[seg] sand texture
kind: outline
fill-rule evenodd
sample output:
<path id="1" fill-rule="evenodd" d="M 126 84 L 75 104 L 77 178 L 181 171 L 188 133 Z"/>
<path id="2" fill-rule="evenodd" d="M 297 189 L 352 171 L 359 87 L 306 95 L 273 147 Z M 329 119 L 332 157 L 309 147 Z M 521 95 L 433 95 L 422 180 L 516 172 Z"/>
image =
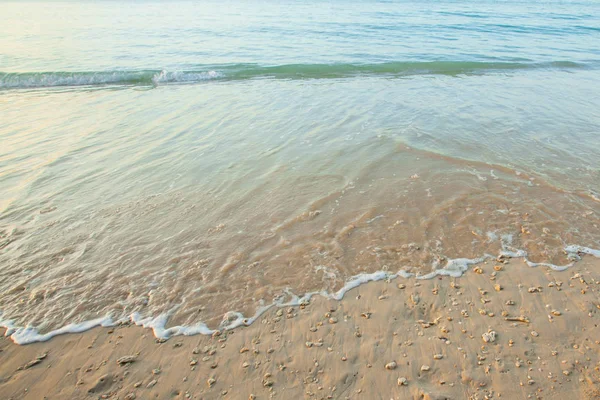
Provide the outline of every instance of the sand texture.
<path id="1" fill-rule="evenodd" d="M 94 329 L 81 334 L 62 335 L 44 343 L 17 346 L 6 337 L 0 338 L 0 399 L 307 399 L 528 399 L 600 399 L 600 295 L 600 260 L 588 257 L 569 270 L 559 273 L 544 267 L 530 268 L 519 262 L 481 264 L 458 279 L 444 277 L 430 280 L 399 279 L 367 284 L 352 290 L 339 302 L 315 297 L 309 306 L 272 309 L 251 326 L 211 336 L 174 337 L 164 342 L 157 341 L 151 331 L 133 325 Z"/>

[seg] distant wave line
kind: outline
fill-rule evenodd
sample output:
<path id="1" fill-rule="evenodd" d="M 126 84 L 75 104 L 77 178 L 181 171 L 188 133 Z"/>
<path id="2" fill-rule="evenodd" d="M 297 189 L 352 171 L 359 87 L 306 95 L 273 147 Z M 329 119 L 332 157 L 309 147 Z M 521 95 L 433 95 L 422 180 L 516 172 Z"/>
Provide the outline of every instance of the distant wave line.
<path id="1" fill-rule="evenodd" d="M 539 63 L 527 62 L 484 62 L 462 61 L 432 61 L 430 62 L 393 62 L 362 64 L 335 63 L 331 64 L 290 64 L 274 66 L 263 66 L 256 64 L 235 64 L 199 66 L 197 70 L 183 71 L 153 70 L 126 70 L 71 72 L 20 72 L 0 73 L 0 89 L 18 89 L 56 87 L 100 86 L 111 85 L 150 86 L 181 83 L 195 83 L 218 80 L 242 80 L 263 78 L 280 79 L 335 79 L 359 76 L 370 76 L 387 75 L 393 77 L 424 75 L 445 75 L 452 76 L 481 74 L 505 71 L 536 69 L 555 69 L 559 70 L 592 69 L 600 66 L 598 62 L 581 63 L 568 61 L 543 62 Z"/>

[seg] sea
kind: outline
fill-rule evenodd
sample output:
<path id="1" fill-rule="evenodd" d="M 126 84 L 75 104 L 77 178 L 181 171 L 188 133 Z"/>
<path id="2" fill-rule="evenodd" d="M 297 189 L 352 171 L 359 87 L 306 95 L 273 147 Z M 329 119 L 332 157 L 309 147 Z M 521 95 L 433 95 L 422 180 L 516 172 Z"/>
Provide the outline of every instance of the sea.
<path id="1" fill-rule="evenodd" d="M 250 324 L 269 308 L 310 303 L 314 295 L 340 300 L 351 287 L 382 279 L 454 279 L 478 266 L 516 258 L 509 273 L 526 275 L 531 268 L 567 269 L 584 257 L 600 257 L 600 4 L 595 0 L 220 0 L 140 0 L 0 1 L 0 324 L 15 343 L 25 344 L 102 325 L 135 324 L 152 329 L 157 337 L 211 333 Z"/>

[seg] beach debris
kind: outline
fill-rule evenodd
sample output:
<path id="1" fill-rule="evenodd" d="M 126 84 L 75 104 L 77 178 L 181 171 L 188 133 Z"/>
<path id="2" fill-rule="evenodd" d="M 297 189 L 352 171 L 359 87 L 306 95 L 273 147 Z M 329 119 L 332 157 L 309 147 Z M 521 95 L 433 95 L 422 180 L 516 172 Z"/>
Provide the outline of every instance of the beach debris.
<path id="1" fill-rule="evenodd" d="M 329 323 L 332 324 L 336 324 L 338 321 L 339 320 L 335 317 L 331 317 L 330 319 L 329 317 Z"/>
<path id="2" fill-rule="evenodd" d="M 491 330 L 489 330 L 489 331 L 483 334 L 482 333 L 482 337 L 483 341 L 487 343 L 491 343 L 495 342 L 496 338 L 497 335 L 495 331 Z"/>
<path id="3" fill-rule="evenodd" d="M 422 365 L 420 369 L 422 373 L 423 372 L 426 372 L 430 370 L 430 366 L 428 365 Z"/>
<path id="4" fill-rule="evenodd" d="M 406 377 L 400 377 L 397 382 L 398 386 L 406 386 L 408 385 L 408 381 Z"/>
<path id="5" fill-rule="evenodd" d="M 406 285 L 402 283 L 401 283 L 396 286 L 400 289 L 405 289 L 406 287 Z"/>
<path id="6" fill-rule="evenodd" d="M 523 316 L 520 316 L 516 317 L 505 317 L 505 321 L 517 322 L 528 323 L 530 322 L 529 319 Z"/>
<path id="7" fill-rule="evenodd" d="M 494 287 L 495 291 L 499 291 L 498 292 L 502 290 L 503 289 L 501 285 L 498 284 L 494 285 Z"/>
<path id="8" fill-rule="evenodd" d="M 152 380 L 148 383 L 146 387 L 148 388 L 152 388 L 153 387 L 157 384 L 157 380 L 155 379 Z"/>
<path id="9" fill-rule="evenodd" d="M 560 316 L 561 314 L 561 312 L 557 310 L 552 310 L 551 313 L 553 316 Z"/>
<path id="10" fill-rule="evenodd" d="M 537 293 L 541 292 L 542 288 L 540 287 L 530 287 L 528 290 L 529 293 Z"/>
<path id="11" fill-rule="evenodd" d="M 480 267 L 476 267 L 473 269 L 473 273 L 474 272 L 478 274 L 483 274 L 483 269 Z"/>
<path id="12" fill-rule="evenodd" d="M 122 366 L 125 365 L 132 363 L 136 361 L 136 356 L 130 355 L 126 356 L 124 356 L 117 359 L 116 363 Z"/>
<path id="13" fill-rule="evenodd" d="M 535 337 L 538 337 L 539 335 L 540 334 L 536 331 L 531 331 L 531 335 Z"/>
<path id="14" fill-rule="evenodd" d="M 441 360 L 443 357 L 443 355 L 441 354 L 434 354 L 433 358 L 436 360 Z"/>
<path id="15" fill-rule="evenodd" d="M 254 394 L 250 394 L 248 398 L 248 400 L 256 400 L 256 396 Z"/>
<path id="16" fill-rule="evenodd" d="M 40 363 L 47 357 L 47 353 L 43 353 L 32 360 L 30 361 L 22 367 L 18 368 L 20 370 L 24 369 L 28 369 Z"/>
<path id="17" fill-rule="evenodd" d="M 373 314 L 369 312 L 364 312 L 360 314 L 362 315 L 361 316 L 366 319 L 370 319 L 370 316 Z"/>
<path id="18" fill-rule="evenodd" d="M 264 380 L 263 381 L 263 386 L 265 387 L 269 387 L 273 386 L 274 382 L 272 380 L 266 379 Z"/>
<path id="19" fill-rule="evenodd" d="M 153 369 L 152 372 L 153 375 L 157 375 L 161 373 L 161 371 L 158 367 L 157 369 Z"/>
<path id="20" fill-rule="evenodd" d="M 132 393 L 128 393 L 124 398 L 124 400 L 135 400 L 136 398 L 136 396 L 134 392 L 130 392 Z"/>
<path id="21" fill-rule="evenodd" d="M 211 377 L 207 380 L 207 384 L 210 388 L 211 387 L 216 383 L 216 379 L 212 377 Z"/>
<path id="22" fill-rule="evenodd" d="M 503 270 L 503 266 L 501 265 L 496 265 L 493 267 L 495 271 L 501 271 Z"/>
<path id="23" fill-rule="evenodd" d="M 414 305 L 418 305 L 420 301 L 420 296 L 418 294 L 414 293 L 410 295 L 410 299 L 411 301 Z"/>
<path id="24" fill-rule="evenodd" d="M 386 364 L 385 367 L 388 370 L 393 370 L 397 368 L 397 363 L 394 361 L 393 361 Z"/>

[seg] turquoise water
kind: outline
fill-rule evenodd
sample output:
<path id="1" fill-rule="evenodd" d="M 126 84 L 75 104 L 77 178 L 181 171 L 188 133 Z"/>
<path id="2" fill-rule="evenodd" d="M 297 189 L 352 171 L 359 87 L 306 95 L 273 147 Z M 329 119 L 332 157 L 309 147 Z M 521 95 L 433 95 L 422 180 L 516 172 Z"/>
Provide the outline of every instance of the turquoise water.
<path id="1" fill-rule="evenodd" d="M 12 327 L 13 340 L 22 343 L 46 339 L 56 333 L 126 320 L 154 327 L 160 335 L 205 332 L 242 323 L 273 303 L 298 302 L 298 296 L 320 291 L 337 299 L 347 286 L 401 271 L 407 274 L 458 274 L 482 257 L 508 255 L 561 268 L 600 246 L 600 3 L 589 1 L 440 1 L 228 2 L 72 1 L 68 2 L 1 2 L 0 20 L 0 325 Z"/>
<path id="2" fill-rule="evenodd" d="M 0 80 L 0 87 L 122 83 L 131 84 L 152 84 L 154 75 L 157 82 L 189 82 L 221 77 L 237 79 L 263 77 L 287 78 L 300 77 L 337 77 L 356 74 L 475 73 L 508 69 L 545 68 L 598 68 L 600 52 L 596 44 L 600 36 L 599 6 L 597 2 L 565 1 L 393 1 L 271 2 L 253 1 L 243 2 L 179 1 L 170 3 L 143 1 L 120 3 L 108 1 L 36 2 L 3 2 L 0 18 L 0 72 L 25 75 L 8 75 Z"/>

